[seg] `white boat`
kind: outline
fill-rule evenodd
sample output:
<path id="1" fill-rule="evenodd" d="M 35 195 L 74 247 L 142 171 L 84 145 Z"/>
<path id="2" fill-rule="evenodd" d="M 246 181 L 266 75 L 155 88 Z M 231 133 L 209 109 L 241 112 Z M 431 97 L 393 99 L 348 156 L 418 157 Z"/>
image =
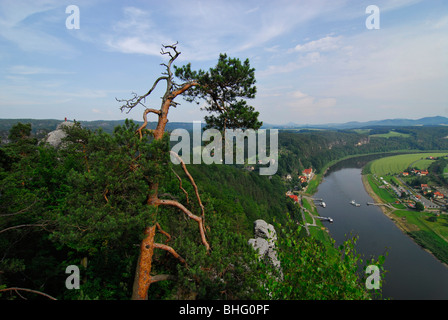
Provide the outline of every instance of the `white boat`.
<path id="1" fill-rule="evenodd" d="M 356 203 L 355 200 L 352 200 L 350 203 L 355 206 L 358 207 L 360 207 L 360 204 Z"/>
<path id="2" fill-rule="evenodd" d="M 321 205 L 324 209 L 326 207 L 326 203 L 324 202 L 322 202 Z"/>

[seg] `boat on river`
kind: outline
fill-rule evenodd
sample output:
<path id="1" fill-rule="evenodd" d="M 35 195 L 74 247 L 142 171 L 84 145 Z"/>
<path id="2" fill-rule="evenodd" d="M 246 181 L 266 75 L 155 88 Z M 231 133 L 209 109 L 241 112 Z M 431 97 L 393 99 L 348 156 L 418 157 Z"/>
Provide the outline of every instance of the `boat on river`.
<path id="1" fill-rule="evenodd" d="M 355 202 L 355 200 L 352 200 L 350 203 L 355 206 L 358 207 L 360 207 L 360 204 Z"/>

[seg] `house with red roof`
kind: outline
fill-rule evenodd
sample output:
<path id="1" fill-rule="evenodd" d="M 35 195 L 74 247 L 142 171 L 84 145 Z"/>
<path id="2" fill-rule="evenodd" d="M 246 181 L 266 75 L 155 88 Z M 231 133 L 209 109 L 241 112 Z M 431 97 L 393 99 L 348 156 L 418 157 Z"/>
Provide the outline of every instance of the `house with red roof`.
<path id="1" fill-rule="evenodd" d="M 433 197 L 437 199 L 443 199 L 444 197 L 444 196 L 441 192 L 437 191 L 435 193 L 434 191 Z"/>
<path id="2" fill-rule="evenodd" d="M 302 172 L 303 175 L 308 179 L 310 179 L 313 173 L 313 169 L 311 168 L 307 168 L 309 169 L 304 169 Z"/>

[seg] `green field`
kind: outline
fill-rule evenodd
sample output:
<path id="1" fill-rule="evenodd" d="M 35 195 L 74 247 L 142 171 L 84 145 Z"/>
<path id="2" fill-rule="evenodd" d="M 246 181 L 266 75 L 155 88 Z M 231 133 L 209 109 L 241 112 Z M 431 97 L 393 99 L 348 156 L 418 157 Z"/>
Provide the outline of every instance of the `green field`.
<path id="1" fill-rule="evenodd" d="M 446 215 L 442 215 L 436 218 L 434 214 L 420 212 L 401 210 L 397 210 L 393 214 L 401 219 L 405 219 L 408 225 L 415 226 L 414 230 L 408 231 L 408 233 L 420 245 L 428 249 L 439 259 L 443 262 L 448 264 L 448 218 Z"/>
<path id="2" fill-rule="evenodd" d="M 434 152 L 432 153 L 426 153 L 406 154 L 388 157 L 378 159 L 372 162 L 370 166 L 370 172 L 378 176 L 382 176 L 390 174 L 397 174 L 404 171 L 410 166 L 416 167 L 420 169 L 427 169 L 432 162 L 433 161 L 424 159 L 429 156 L 437 157 L 444 156 L 448 153 L 438 153 Z"/>
<path id="3" fill-rule="evenodd" d="M 388 138 L 395 137 L 400 137 L 407 138 L 411 136 L 409 134 L 401 133 L 397 132 L 393 130 L 392 130 L 387 133 L 383 134 L 374 134 L 369 136 L 372 137 Z"/>
<path id="4" fill-rule="evenodd" d="M 374 179 L 372 175 L 368 175 L 367 178 L 370 185 L 373 191 L 386 203 L 392 203 L 396 200 L 395 196 L 386 189 L 382 188 L 379 187 L 383 184 L 377 180 L 379 179 Z"/>
<path id="5" fill-rule="evenodd" d="M 443 173 L 444 174 L 446 174 L 444 175 L 448 174 L 448 165 L 444 168 Z"/>

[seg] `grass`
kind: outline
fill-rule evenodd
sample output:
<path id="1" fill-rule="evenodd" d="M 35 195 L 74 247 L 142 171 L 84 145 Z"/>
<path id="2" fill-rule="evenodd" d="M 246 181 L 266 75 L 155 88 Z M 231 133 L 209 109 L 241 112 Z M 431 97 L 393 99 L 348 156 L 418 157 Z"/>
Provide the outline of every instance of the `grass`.
<path id="1" fill-rule="evenodd" d="M 380 186 L 382 186 L 381 182 L 376 179 L 371 175 L 368 175 L 367 178 L 370 185 L 374 192 L 386 203 L 396 202 L 395 201 L 396 199 L 394 195 L 391 193 L 385 188 L 380 188 Z"/>
<path id="2" fill-rule="evenodd" d="M 426 169 L 433 161 L 424 159 L 429 156 L 437 157 L 446 155 L 446 153 L 434 153 L 428 153 L 406 154 L 388 157 L 378 159 L 373 161 L 370 165 L 370 172 L 378 176 L 382 176 L 390 174 L 398 174 L 404 171 L 410 166 L 417 166 L 421 169 Z"/>
<path id="3" fill-rule="evenodd" d="M 369 136 L 372 137 L 389 138 L 394 137 L 401 137 L 406 138 L 410 137 L 410 134 L 406 134 L 397 132 L 393 130 L 392 130 L 387 133 L 383 134 L 374 134 Z"/>
<path id="4" fill-rule="evenodd" d="M 323 174 L 317 174 L 309 183 L 307 187 L 306 194 L 312 195 L 313 194 L 316 192 L 319 185 L 322 179 Z"/>
<path id="5" fill-rule="evenodd" d="M 405 219 L 406 223 L 409 227 L 408 234 L 420 245 L 428 249 L 439 259 L 448 265 L 448 216 L 444 215 L 441 215 L 434 221 L 429 220 L 430 217 L 435 217 L 435 215 L 431 213 L 402 210 L 395 210 L 394 215 L 400 219 Z"/>
<path id="6" fill-rule="evenodd" d="M 326 229 L 323 225 L 321 221 L 319 219 L 315 219 L 316 226 L 310 226 L 309 229 L 311 236 L 321 241 L 326 244 L 330 243 L 331 238 L 327 232 L 325 231 Z M 305 208 L 315 216 L 319 216 L 317 209 L 314 204 L 310 204 L 307 199 L 303 198 L 302 199 L 302 203 L 304 208 Z M 313 221 L 312 217 L 306 212 L 305 213 L 305 218 L 306 222 L 311 224 Z"/>
<path id="7" fill-rule="evenodd" d="M 443 173 L 444 174 L 448 174 L 448 165 L 444 168 Z"/>
<path id="8" fill-rule="evenodd" d="M 352 131 L 353 131 L 360 134 L 367 134 L 373 129 L 352 129 Z"/>
<path id="9" fill-rule="evenodd" d="M 422 159 L 424 160 L 420 160 L 414 163 L 413 162 L 413 167 L 415 167 L 420 170 L 424 170 L 428 169 L 428 167 L 432 164 L 434 160 L 432 160 Z"/>

